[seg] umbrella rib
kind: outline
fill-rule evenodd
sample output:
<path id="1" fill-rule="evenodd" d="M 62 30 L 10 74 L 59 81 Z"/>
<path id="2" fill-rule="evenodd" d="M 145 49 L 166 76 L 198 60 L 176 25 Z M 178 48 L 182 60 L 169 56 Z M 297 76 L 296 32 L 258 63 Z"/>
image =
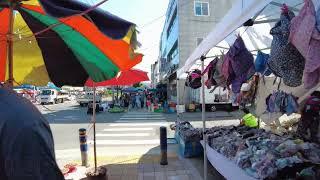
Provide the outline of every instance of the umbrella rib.
<path id="1" fill-rule="evenodd" d="M 109 0 L 103 0 L 99 3 L 98 3 L 87 10 L 75 15 L 71 16 L 70 17 L 66 19 L 66 21 L 75 16 L 81 16 L 86 14 L 92 11 L 104 3 L 108 1 Z M 34 36 L 36 36 L 45 32 L 51 29 L 64 23 L 65 22 L 61 22 L 51 25 L 48 27 L 44 29 L 29 36 L 28 38 Z"/>

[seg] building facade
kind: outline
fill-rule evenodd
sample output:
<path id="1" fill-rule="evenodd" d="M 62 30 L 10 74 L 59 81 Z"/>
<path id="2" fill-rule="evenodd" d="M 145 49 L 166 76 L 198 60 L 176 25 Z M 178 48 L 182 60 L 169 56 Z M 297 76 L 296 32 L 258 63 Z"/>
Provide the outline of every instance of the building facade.
<path id="1" fill-rule="evenodd" d="M 178 95 L 180 104 L 189 103 L 192 99 L 191 95 L 195 93 L 184 87 L 184 80 L 177 80 L 176 71 L 184 65 L 186 60 L 194 50 L 209 33 L 213 28 L 219 22 L 232 6 L 232 3 L 236 0 L 170 0 L 166 14 L 166 18 L 160 40 L 159 59 L 158 58 L 159 70 L 159 82 L 167 84 L 168 100 L 177 102 L 177 97 Z M 177 93 L 177 88 L 180 91 Z"/>

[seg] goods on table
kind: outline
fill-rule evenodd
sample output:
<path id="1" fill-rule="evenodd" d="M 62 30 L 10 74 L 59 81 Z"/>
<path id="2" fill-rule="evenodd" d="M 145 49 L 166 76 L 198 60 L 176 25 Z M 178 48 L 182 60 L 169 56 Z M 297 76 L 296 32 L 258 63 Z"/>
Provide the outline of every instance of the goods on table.
<path id="1" fill-rule="evenodd" d="M 197 157 L 202 155 L 203 154 L 203 150 L 200 141 L 202 138 L 202 132 L 200 129 L 192 127 L 192 125 L 188 122 L 184 121 L 182 122 L 177 122 L 174 126 L 170 126 L 171 129 L 175 129 L 175 138 L 177 141 L 179 145 L 179 150 L 180 154 L 184 157 Z"/>
<path id="2" fill-rule="evenodd" d="M 261 129 L 254 129 L 242 126 L 234 127 L 236 126 L 228 126 L 226 127 L 214 127 L 206 131 L 208 138 L 208 144 L 214 149 L 229 159 L 233 161 L 249 175 L 258 179 L 266 179 L 279 178 L 283 179 L 296 177 L 297 173 L 303 175 L 304 171 L 312 171 L 315 178 L 320 178 L 320 175 L 318 174 L 320 170 L 319 166 L 320 162 L 320 146 L 317 144 L 305 142 L 290 135 L 277 136 L 277 135 L 265 131 Z"/>

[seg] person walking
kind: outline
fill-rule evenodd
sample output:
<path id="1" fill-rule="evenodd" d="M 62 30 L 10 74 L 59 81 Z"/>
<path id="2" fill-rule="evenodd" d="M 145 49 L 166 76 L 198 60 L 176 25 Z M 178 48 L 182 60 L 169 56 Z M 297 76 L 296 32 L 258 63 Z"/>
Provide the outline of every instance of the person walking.
<path id="1" fill-rule="evenodd" d="M 136 102 L 137 108 L 141 108 L 141 97 L 139 93 L 137 93 L 136 96 Z"/>
<path id="2" fill-rule="evenodd" d="M 141 108 L 142 110 L 145 106 L 144 105 L 145 101 L 144 100 L 145 96 L 144 93 L 141 95 L 140 96 Z"/>
<path id="3" fill-rule="evenodd" d="M 149 94 L 147 97 L 146 104 L 148 111 L 149 112 L 151 112 L 151 97 Z"/>
<path id="4" fill-rule="evenodd" d="M 133 94 L 131 94 L 131 106 L 133 110 L 136 106 L 136 102 L 135 95 Z"/>

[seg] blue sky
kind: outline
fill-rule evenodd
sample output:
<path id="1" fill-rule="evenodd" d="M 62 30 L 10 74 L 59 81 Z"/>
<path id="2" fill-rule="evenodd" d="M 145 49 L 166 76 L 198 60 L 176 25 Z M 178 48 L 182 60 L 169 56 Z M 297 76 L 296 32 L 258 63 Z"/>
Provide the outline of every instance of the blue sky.
<path id="1" fill-rule="evenodd" d="M 100 7 L 120 17 L 130 21 L 138 25 L 138 29 L 140 32 L 138 38 L 142 46 L 139 50 L 145 55 L 143 61 L 143 62 L 135 67 L 149 72 L 151 64 L 155 62 L 158 56 L 160 36 L 165 18 L 164 13 L 165 15 L 169 0 L 109 0 L 104 4 Z M 92 4 L 102 1 L 100 0 L 82 0 L 85 2 Z"/>

